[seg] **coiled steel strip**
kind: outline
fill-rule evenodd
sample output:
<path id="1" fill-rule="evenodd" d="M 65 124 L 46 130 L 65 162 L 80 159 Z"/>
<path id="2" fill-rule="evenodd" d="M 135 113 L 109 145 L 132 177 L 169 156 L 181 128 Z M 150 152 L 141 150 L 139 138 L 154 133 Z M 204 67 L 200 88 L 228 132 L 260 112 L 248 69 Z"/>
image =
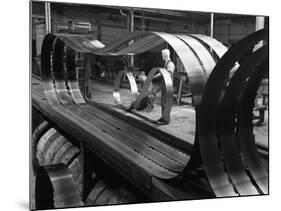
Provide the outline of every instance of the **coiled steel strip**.
<path id="1" fill-rule="evenodd" d="M 217 64 L 210 76 L 206 85 L 205 90 L 201 104 L 199 108 L 199 116 L 198 120 L 199 132 L 199 141 L 202 160 L 203 160 L 210 183 L 214 192 L 218 196 L 232 196 L 237 195 L 233 185 L 229 179 L 227 172 L 225 172 L 223 161 L 221 159 L 221 154 L 218 146 L 219 142 L 217 138 L 217 133 L 218 127 L 217 123 L 218 119 L 218 110 L 220 101 L 221 93 L 225 86 L 225 82 L 228 77 L 229 71 L 236 64 L 234 63 L 243 57 L 245 53 L 259 41 L 265 37 L 265 31 L 259 31 L 243 39 L 227 52 Z"/>
<path id="2" fill-rule="evenodd" d="M 238 118 L 237 116 L 239 122 L 238 129 L 239 142 L 241 147 L 244 160 L 246 167 L 249 171 L 253 178 L 255 182 L 258 186 L 263 194 L 268 194 L 269 189 L 268 185 L 269 181 L 268 172 L 265 167 L 261 162 L 260 157 L 258 154 L 257 147 L 255 143 L 255 138 L 253 132 L 253 122 L 252 124 L 253 116 L 253 111 L 255 103 L 255 98 L 257 94 L 257 91 L 265 74 L 268 69 L 268 56 L 266 61 L 264 59 L 264 64 L 257 68 L 257 69 L 251 76 L 248 80 L 244 91 L 241 98 L 238 110 Z M 268 51 L 268 47 L 266 50 Z"/>
<path id="3" fill-rule="evenodd" d="M 37 167 L 39 166 L 39 162 L 36 155 L 37 147 L 37 145 L 40 139 L 44 134 L 44 133 L 52 127 L 52 125 L 46 121 L 43 121 L 34 131 L 32 134 L 32 165 L 33 173 L 36 174 Z"/>
<path id="4" fill-rule="evenodd" d="M 49 209 L 53 208 L 74 207 L 83 206 L 83 202 L 81 200 L 78 190 L 74 181 L 72 175 L 68 169 L 64 164 L 58 164 L 56 165 L 40 167 L 38 170 L 38 173 L 36 179 L 35 199 L 36 201 L 36 209 Z"/>
<path id="5" fill-rule="evenodd" d="M 241 88 L 245 86 L 246 80 L 249 76 L 264 59 L 268 56 L 266 47 L 264 47 L 257 51 L 247 58 L 247 60 L 243 63 L 241 65 L 232 78 L 229 83 L 220 106 L 219 117 L 219 129 L 221 148 L 222 154 L 224 157 L 225 164 L 231 179 L 236 188 L 239 195 L 251 195 L 259 193 L 255 185 L 251 182 L 249 177 L 246 173 L 245 169 L 242 162 L 240 158 L 240 151 L 237 145 L 236 129 L 236 125 L 241 123 L 236 122 L 236 118 L 239 102 L 239 98 L 243 90 Z"/>

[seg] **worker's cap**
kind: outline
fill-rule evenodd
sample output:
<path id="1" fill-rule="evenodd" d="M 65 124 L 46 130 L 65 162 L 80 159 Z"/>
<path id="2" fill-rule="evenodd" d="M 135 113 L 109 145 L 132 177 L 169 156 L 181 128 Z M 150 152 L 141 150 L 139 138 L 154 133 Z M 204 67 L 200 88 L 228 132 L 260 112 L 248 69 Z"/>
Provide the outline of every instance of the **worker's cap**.
<path id="1" fill-rule="evenodd" d="M 170 56 L 170 50 L 168 49 L 163 49 L 162 51 L 162 55 L 165 55 Z"/>

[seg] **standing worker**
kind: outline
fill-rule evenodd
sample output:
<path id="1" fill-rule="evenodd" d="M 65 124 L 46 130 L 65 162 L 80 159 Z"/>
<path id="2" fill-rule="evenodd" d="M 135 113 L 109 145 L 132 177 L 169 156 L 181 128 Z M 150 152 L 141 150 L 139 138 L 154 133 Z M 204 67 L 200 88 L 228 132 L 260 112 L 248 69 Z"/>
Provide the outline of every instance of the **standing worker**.
<path id="1" fill-rule="evenodd" d="M 152 82 L 152 86 L 149 88 L 148 93 L 151 93 L 147 95 L 148 99 L 148 103 L 149 103 L 147 111 L 151 111 L 153 108 L 153 101 L 155 100 L 157 92 L 161 91 L 161 106 L 162 112 L 164 111 L 166 104 L 165 106 L 165 101 L 166 95 L 164 82 L 161 73 L 157 73 L 153 78 Z M 175 66 L 171 59 L 170 58 L 170 51 L 169 49 L 166 49 L 162 50 L 162 58 L 165 63 L 164 62 L 164 67 L 170 74 L 172 80 L 173 82 L 173 74 L 175 70 Z M 154 123 L 161 125 L 169 124 L 170 120 L 170 115 L 166 116 L 168 117 L 162 117 Z M 147 78 L 145 77 L 142 79 L 144 80 Z"/>
<path id="2" fill-rule="evenodd" d="M 164 111 L 166 104 L 165 106 L 165 101 L 164 101 L 166 97 L 165 87 L 164 83 L 163 78 L 160 73 L 158 73 L 153 77 L 153 81 L 156 79 L 156 82 L 153 82 L 153 86 L 152 92 L 155 94 L 161 90 L 161 106 L 162 112 Z M 172 80 L 173 82 L 173 75 L 175 70 L 175 66 L 171 59 L 170 58 L 170 51 L 169 49 L 166 49 L 162 50 L 162 58 L 165 63 L 164 62 L 164 67 L 170 74 Z M 155 122 L 158 124 L 161 125 L 169 124 L 170 120 L 170 116 L 169 114 L 166 118 L 161 118 Z M 160 83 L 159 82 L 159 78 L 161 78 Z M 157 80 L 158 78 L 158 82 Z"/>

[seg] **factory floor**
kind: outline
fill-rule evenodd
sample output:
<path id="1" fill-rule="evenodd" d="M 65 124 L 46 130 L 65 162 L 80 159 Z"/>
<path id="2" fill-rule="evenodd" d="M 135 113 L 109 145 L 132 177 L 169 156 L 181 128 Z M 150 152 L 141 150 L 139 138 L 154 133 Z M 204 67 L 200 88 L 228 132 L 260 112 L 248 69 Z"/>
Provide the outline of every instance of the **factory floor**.
<path id="1" fill-rule="evenodd" d="M 169 125 L 154 125 L 159 129 L 169 133 L 179 138 L 192 144 L 194 142 L 195 128 L 195 111 L 190 102 L 191 98 L 184 98 L 182 105 L 176 105 L 175 101 L 171 111 L 171 121 Z M 98 102 L 106 104 L 114 105 L 113 94 L 113 85 L 111 84 L 93 80 L 91 84 L 92 100 Z M 266 110 L 265 115 L 265 122 L 262 126 L 254 127 L 256 142 L 264 146 L 268 146 L 268 113 Z M 151 112 L 141 111 L 133 111 L 137 113 L 136 118 L 143 117 L 143 122 L 147 119 L 155 120 L 159 119 L 161 115 L 160 97 L 159 94 L 154 103 L 154 108 Z M 128 89 L 121 89 L 120 91 L 122 98 L 122 102 L 126 103 L 130 102 L 130 93 Z"/>

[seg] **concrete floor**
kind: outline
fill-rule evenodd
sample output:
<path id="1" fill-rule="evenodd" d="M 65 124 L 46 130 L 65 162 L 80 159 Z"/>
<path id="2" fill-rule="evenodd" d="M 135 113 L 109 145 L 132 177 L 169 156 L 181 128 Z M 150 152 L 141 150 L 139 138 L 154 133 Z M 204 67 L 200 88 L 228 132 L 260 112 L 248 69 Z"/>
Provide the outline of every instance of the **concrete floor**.
<path id="1" fill-rule="evenodd" d="M 175 136 L 188 142 L 192 144 L 194 142 L 195 128 L 195 110 L 189 105 L 186 102 L 185 105 L 179 106 L 173 106 L 171 112 L 171 121 L 169 125 L 160 125 L 162 126 L 154 125 L 158 128 Z M 101 103 L 107 104 L 114 105 L 113 94 L 113 87 L 111 84 L 103 83 L 99 81 L 92 81 L 91 89 L 92 93 L 92 100 Z M 143 119 L 149 118 L 147 119 L 156 120 L 161 117 L 160 94 L 158 94 L 154 104 L 154 108 L 151 112 L 141 111 L 133 111 L 145 118 Z M 127 103 L 131 102 L 130 93 L 128 89 L 121 89 L 120 91 L 123 103 Z"/>

